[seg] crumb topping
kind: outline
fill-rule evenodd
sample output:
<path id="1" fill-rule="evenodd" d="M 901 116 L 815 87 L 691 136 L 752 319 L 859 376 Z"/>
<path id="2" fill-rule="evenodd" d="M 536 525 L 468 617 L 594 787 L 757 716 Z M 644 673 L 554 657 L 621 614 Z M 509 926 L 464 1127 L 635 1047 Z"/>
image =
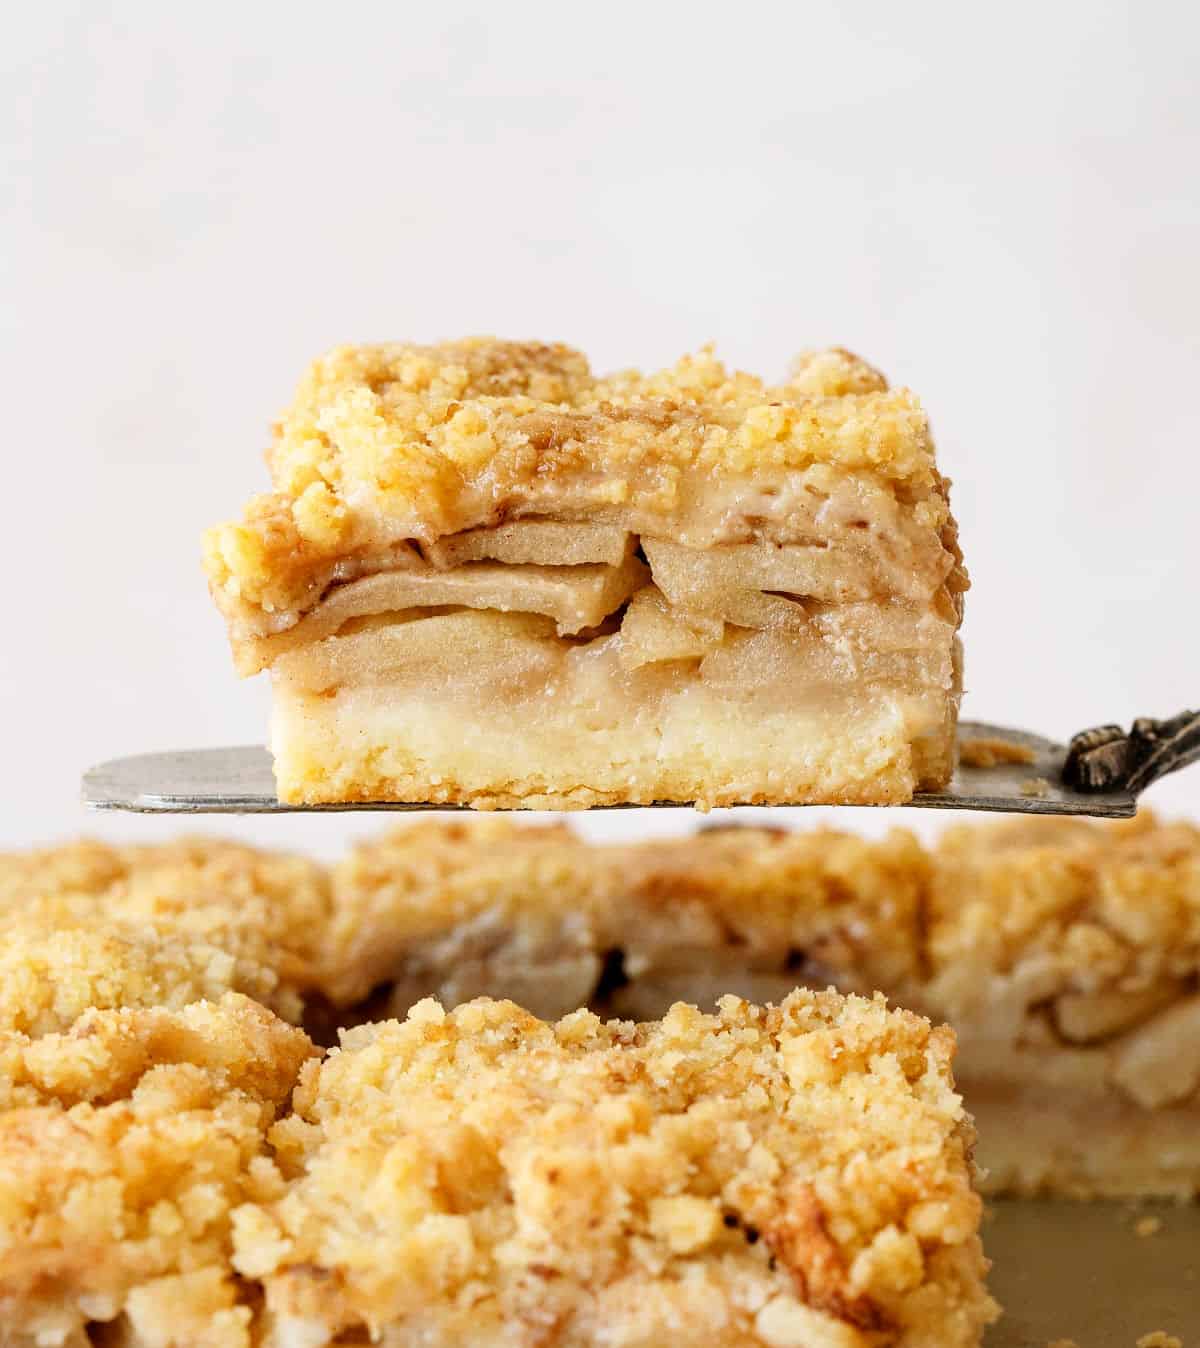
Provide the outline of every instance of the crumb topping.
<path id="1" fill-rule="evenodd" d="M 286 1323 L 314 1319 L 343 1332 L 417 1318 L 428 1304 L 471 1305 L 481 1317 L 525 1318 L 551 1293 L 563 1316 L 554 1341 L 582 1343 L 614 1295 L 628 1299 L 638 1284 L 686 1286 L 704 1260 L 754 1298 L 739 1310 L 745 1331 L 764 1302 L 799 1303 L 825 1325 L 837 1321 L 865 1332 L 893 1330 L 911 1316 L 931 1259 L 973 1241 L 981 1209 L 967 1178 L 968 1130 L 948 1073 L 953 1036 L 883 1002 L 798 991 L 777 1008 L 763 1010 L 727 997 L 713 1016 L 679 1004 L 659 1024 L 606 1023 L 583 1010 L 549 1026 L 510 1004 L 479 999 L 447 1014 L 432 1000 L 416 1006 L 407 1019 L 346 1031 L 341 1049 L 304 1071 L 291 1114 L 270 1135 L 285 1171 L 297 1177 L 280 1199 L 236 1214 L 236 1265 L 244 1275 L 264 1280 L 268 1307 Z"/>
<path id="2" fill-rule="evenodd" d="M 683 840 L 596 847 L 566 832 L 490 822 L 479 831 L 460 825 L 404 830 L 357 848 L 337 869 L 326 991 L 333 1002 L 352 1005 L 376 989 L 394 1014 L 433 993 L 452 1005 L 480 994 L 508 994 L 547 1018 L 583 1004 L 603 1013 L 650 1018 L 679 998 L 702 1003 L 732 990 L 765 1004 L 794 987 L 836 985 L 844 992 L 881 988 L 900 1003 L 954 1024 L 968 1046 L 966 1071 L 1010 1073 L 1012 1081 L 1051 1068 L 1149 1111 L 1180 1105 L 1200 1088 L 1200 830 L 1143 816 L 1130 825 L 1048 820 L 953 829 L 932 849 L 901 833 L 877 843 L 825 833 L 774 836 L 761 830 L 732 828 Z"/>
<path id="3" fill-rule="evenodd" d="M 557 930 L 563 961 L 579 952 L 623 948 L 633 975 L 657 951 L 737 945 L 743 962 L 759 951 L 799 951 L 818 968 L 835 964 L 857 970 L 868 987 L 898 988 L 919 975 L 918 905 L 930 862 L 912 834 L 897 829 L 878 842 L 828 830 L 796 833 L 750 828 L 705 831 L 689 838 L 604 846 L 589 845 L 564 825 L 533 826 L 487 820 L 405 826 L 358 845 L 333 869 L 334 913 L 326 949 L 323 989 L 336 1003 L 354 1003 L 391 975 L 414 945 L 458 932 L 500 933 L 506 929 Z M 461 965 L 470 952 L 454 942 L 446 957 Z"/>
<path id="4" fill-rule="evenodd" d="M 1162 823 L 1148 810 L 1132 820 L 1113 823 L 1036 819 L 948 829 L 936 848 L 929 911 L 929 950 L 935 971 L 957 967 L 1010 972 L 1018 962 L 1051 962 L 1084 988 L 1117 981 L 1131 988 L 1169 977 L 1192 977 L 1200 967 L 1200 829 L 1185 822 Z"/>
<path id="5" fill-rule="evenodd" d="M 150 1348 L 252 1348 L 404 1327 L 467 1342 L 500 1341 L 513 1324 L 546 1322 L 549 1343 L 583 1344 L 613 1322 L 693 1329 L 711 1344 L 787 1343 L 788 1326 L 856 1348 L 951 1324 L 965 1348 L 994 1312 L 985 1292 L 968 1158 L 971 1133 L 948 1073 L 953 1036 L 883 1002 L 803 992 L 768 1010 L 728 997 L 714 1017 L 680 1004 L 659 1024 L 606 1023 L 583 1011 L 550 1026 L 511 1004 L 477 1000 L 449 1014 L 427 1001 L 405 1021 L 357 1027 L 323 1060 L 304 1034 L 237 990 L 246 964 L 177 935 L 98 922 L 59 929 L 27 916 L 0 935 L 0 1323 L 19 1324 L 34 1342 L 76 1342 L 97 1324 Z"/>
<path id="6" fill-rule="evenodd" d="M 625 519 L 636 532 L 675 532 L 707 507 L 714 521 L 728 514 L 730 489 L 755 479 L 770 487 L 784 473 L 819 499 L 850 474 L 864 498 L 881 495 L 899 501 L 914 526 L 935 536 L 952 527 L 925 414 L 910 391 L 889 389 L 880 373 L 840 348 L 801 356 L 788 380 L 778 386 L 725 366 L 708 347 L 660 372 L 594 377 L 582 355 L 564 346 L 478 338 L 432 346 L 401 344 L 339 347 L 313 363 L 276 428 L 268 455 L 273 491 L 251 500 L 242 520 L 212 529 L 205 538 L 205 565 L 215 597 L 230 620 L 289 623 L 347 570 L 380 569 L 399 540 L 436 538 L 524 513 Z"/>
<path id="7" fill-rule="evenodd" d="M 231 990 L 269 1004 L 279 987 L 275 971 L 215 946 L 165 935 L 153 927 L 131 927 L 100 919 L 63 929 L 26 916 L 10 922 L 0 949 L 0 1033 L 17 1032 L 33 1038 L 67 1032 L 86 1011 L 139 1007 L 177 1010 L 199 999 L 217 1000 Z"/>
<path id="8" fill-rule="evenodd" d="M 162 936 L 176 936 L 195 949 L 214 948 L 243 963 L 240 977 L 249 979 L 251 967 L 259 969 L 258 982 L 239 985 L 290 1020 L 298 1021 L 331 910 L 326 869 L 304 858 L 200 838 L 180 839 L 164 845 L 116 847 L 85 840 L 57 847 L 0 855 L 0 915 L 39 921 L 52 926 L 86 926 L 101 920 L 136 929 L 152 927 Z"/>
<path id="9" fill-rule="evenodd" d="M 535 924 L 571 906 L 698 937 L 697 913 L 713 915 L 709 939 L 749 952 L 758 940 L 790 940 L 799 900 L 855 934 L 866 958 L 906 968 L 950 1011 L 959 986 L 1031 972 L 1066 1044 L 1101 1045 L 1119 1086 L 1146 1111 L 1173 1104 L 1196 1030 L 1195 976 L 1200 964 L 1200 829 L 1143 815 L 1125 825 L 1039 820 L 951 830 L 930 850 L 902 833 L 876 844 L 825 833 L 776 837 L 762 830 L 715 831 L 677 842 L 589 848 L 563 828 L 526 830 L 502 821 L 415 827 L 358 850 L 330 877 L 321 866 L 220 843 L 121 849 L 86 843 L 0 859 L 0 1306 L 0 1319 L 48 1342 L 76 1342 L 96 1321 L 153 1348 L 270 1345 L 380 1332 L 395 1322 L 469 1341 L 506 1324 L 542 1324 L 547 1344 L 586 1342 L 598 1325 L 683 1326 L 711 1343 L 822 1343 L 858 1348 L 894 1341 L 918 1324 L 933 1343 L 960 1325 L 964 1345 L 989 1317 L 967 1161 L 970 1133 L 948 1073 L 952 1036 L 882 1002 L 802 992 L 767 1010 L 727 997 L 714 1016 L 681 1005 L 656 1024 L 606 1023 L 583 1011 L 550 1025 L 509 1004 L 478 1000 L 449 1013 L 427 1001 L 405 1021 L 356 1027 L 326 1058 L 266 1007 L 301 966 L 310 987 L 349 954 L 329 933 L 399 928 L 407 939 L 456 925 L 479 936 L 482 912 Z M 620 877 L 638 907 L 618 903 Z"/>
<path id="10" fill-rule="evenodd" d="M 0 1027 L 24 1028 L 86 1005 L 115 1005 L 86 973 L 114 940 L 142 945 L 147 999 L 174 1005 L 171 974 L 156 970 L 154 959 L 189 965 L 206 997 L 225 990 L 243 991 L 295 1022 L 314 994 L 350 1006 L 392 977 L 407 951 L 443 937 L 458 939 L 447 954 L 461 962 L 511 929 L 551 933 L 566 956 L 630 945 L 634 977 L 642 948 L 737 949 L 743 963 L 762 951 L 797 949 L 823 969 L 858 970 L 873 984 L 899 994 L 932 981 L 949 997 L 955 983 L 979 988 L 982 974 L 1010 974 L 1021 964 L 1059 971 L 1053 989 L 1119 987 L 1133 993 L 1168 984 L 1183 991 L 1200 969 L 1200 828 L 1142 812 L 1135 821 L 1114 823 L 1040 819 L 951 828 L 930 848 L 901 829 L 878 841 L 826 830 L 789 833 L 751 828 L 704 831 L 688 838 L 597 847 L 562 826 L 524 826 L 500 819 L 408 825 L 355 846 L 335 867 L 228 843 L 186 840 L 158 847 L 111 847 L 89 841 L 0 857 L 0 909 L 13 929 L 61 928 L 47 965 L 70 971 L 44 1006 L 11 963 L 0 982 Z M 953 1016 L 953 999 L 938 1013 Z"/>
<path id="11" fill-rule="evenodd" d="M 407 951 L 440 934 L 497 932 L 553 926 L 569 950 L 627 947 L 636 968 L 656 947 L 734 949 L 743 965 L 759 950 L 796 948 L 841 971 L 861 970 L 877 986 L 901 996 L 928 984 L 950 999 L 935 1013 L 953 1017 L 960 993 L 986 997 L 989 975 L 1009 976 L 1020 964 L 1036 968 L 1049 991 L 1119 986 L 1130 991 L 1185 984 L 1200 972 L 1200 828 L 1161 821 L 1145 810 L 1133 821 L 1115 823 L 1038 819 L 951 828 L 930 848 L 900 829 L 878 842 L 830 831 L 786 833 L 739 827 L 673 840 L 596 847 L 562 827 L 529 827 L 498 820 L 403 827 L 356 847 L 334 870 L 335 909 L 324 976 L 329 994 L 350 1002 L 393 973 Z M 456 945 L 446 957 L 462 961 L 472 949 Z"/>
<path id="12" fill-rule="evenodd" d="M 230 1267 L 231 1215 L 237 1204 L 277 1194 L 282 1180 L 267 1150 L 266 1133 L 313 1049 L 306 1036 L 245 995 L 224 990 L 210 952 L 96 932 L 19 932 L 0 939 L 4 1023 L 0 1031 L 0 1324 L 19 1327 L 34 1343 L 84 1342 L 87 1324 L 123 1316 L 134 1341 L 157 1348 L 185 1341 L 199 1348 L 250 1348 L 253 1312 Z M 78 1010 L 90 994 L 98 1005 Z"/>

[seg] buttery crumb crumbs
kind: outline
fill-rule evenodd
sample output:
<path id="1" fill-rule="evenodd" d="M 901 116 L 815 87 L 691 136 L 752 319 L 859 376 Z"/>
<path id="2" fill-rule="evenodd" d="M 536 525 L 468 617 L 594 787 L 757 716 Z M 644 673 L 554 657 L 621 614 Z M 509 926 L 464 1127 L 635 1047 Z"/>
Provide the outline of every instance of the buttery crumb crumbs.
<path id="1" fill-rule="evenodd" d="M 114 846 L 87 838 L 56 847 L 0 854 L 0 919 L 63 929 L 93 929 L 92 941 L 119 939 L 119 934 L 153 929 L 157 941 L 173 940 L 170 959 L 196 959 L 206 949 L 211 978 L 233 978 L 226 986 L 253 996 L 292 1022 L 301 1017 L 304 996 L 312 986 L 322 932 L 332 913 L 329 880 L 324 867 L 306 858 L 213 839 L 180 838 L 166 844 Z M 84 937 L 78 930 L 55 958 L 61 968 L 74 970 L 81 983 L 90 968 L 99 981 L 110 962 L 98 949 L 79 954 Z M 15 1000 L 30 994 L 5 980 L 0 985 L 0 1007 L 9 991 Z M 217 953 L 234 964 L 232 975 L 218 969 Z M 100 992 L 84 990 L 79 1000 L 93 995 L 101 1005 Z M 61 986 L 54 992 L 60 1004 L 65 996 Z M 105 931 L 103 937 L 94 933 L 98 923 Z"/>
<path id="2" fill-rule="evenodd" d="M 239 1204 L 278 1193 L 282 1179 L 267 1151 L 267 1131 L 292 1090 L 302 1062 L 315 1051 L 305 1035 L 227 984 L 238 981 L 234 961 L 209 948 L 121 929 L 50 930 L 20 923 L 6 928 L 0 944 L 4 997 L 0 1027 L 0 1325 L 18 1332 L 14 1345 L 91 1342 L 86 1326 L 120 1317 L 130 1342 L 161 1348 L 185 1342 L 198 1348 L 251 1348 L 253 1314 L 231 1265 L 232 1213 Z"/>
<path id="3" fill-rule="evenodd" d="M 1032 764 L 1036 758 L 1035 752 L 1027 746 L 998 737 L 978 737 L 963 742 L 960 747 L 960 761 L 965 766 L 979 768 L 989 768 L 1007 764 Z"/>
<path id="4" fill-rule="evenodd" d="M 982 1322 L 979 1265 L 953 1159 L 963 1136 L 936 1031 L 860 998 L 795 1005 L 795 1030 L 736 1000 L 712 1018 L 682 1009 L 656 1026 L 602 1026 L 586 1015 L 548 1026 L 508 1007 L 498 1016 L 478 1002 L 462 1021 L 427 1004 L 413 1031 L 395 1022 L 350 1032 L 342 1050 L 304 1068 L 313 1047 L 254 1000 L 269 994 L 261 963 L 326 944 L 329 876 L 245 849 L 193 843 L 187 851 L 79 846 L 4 858 L 0 876 L 0 1222 L 0 1322 L 33 1326 L 45 1342 L 74 1342 L 88 1317 L 127 1316 L 118 1331 L 163 1348 L 186 1327 L 196 1348 L 279 1348 L 258 1335 L 262 1286 L 231 1271 L 232 1251 L 270 1271 L 271 1315 L 292 1317 L 293 1341 L 316 1342 L 336 1278 L 322 1258 L 289 1264 L 277 1233 L 290 1222 L 315 1249 L 327 1231 L 362 1300 L 336 1310 L 353 1319 L 398 1293 L 371 1273 L 377 1231 L 439 1280 L 516 1256 L 541 1294 L 537 1315 L 568 1315 L 579 1300 L 559 1265 L 613 1254 L 558 1252 L 559 1230 L 587 1230 L 613 1158 L 635 1174 L 633 1228 L 609 1226 L 645 1278 L 616 1287 L 600 1313 L 711 1317 L 754 1310 L 752 1335 L 729 1342 L 879 1347 L 912 1304 L 963 1329 L 965 1345 Z M 1195 976 L 1200 830 L 1143 815 L 1125 824 L 1033 820 L 953 830 L 930 857 L 912 839 L 889 842 L 895 866 L 933 885 L 924 953 L 932 971 L 962 968 L 975 984 L 988 969 L 1056 965 L 1098 987 L 1109 977 L 1158 980 L 1165 969 Z M 376 859 L 375 880 L 411 881 L 429 909 L 410 901 L 412 922 L 432 920 L 439 900 L 453 909 L 446 926 L 478 916 L 447 883 L 470 846 L 494 859 L 489 902 L 526 905 L 540 920 L 571 888 L 565 852 L 604 857 L 558 828 L 556 852 L 539 843 L 536 863 L 503 841 L 512 825 L 478 830 L 457 826 L 458 853 L 442 833 L 414 827 L 407 860 L 397 841 Z M 732 885 L 719 912 L 732 929 L 781 918 L 786 875 L 807 874 L 818 857 L 788 844 L 777 890 Z M 645 877 L 656 895 L 718 883 L 713 852 L 748 839 L 715 833 L 690 841 L 694 854 Z M 829 835 L 810 840 L 860 901 L 878 845 Z M 496 1306 L 474 1280 L 455 1306 L 466 1343 Z M 502 1082 L 495 1115 L 474 1116 L 467 1085 L 477 1070 Z M 755 1145 L 766 1137 L 805 1179 L 789 1192 Z M 310 912 L 272 904 L 266 872 L 305 891 Z M 861 1126 L 864 1159 L 852 1160 L 829 1141 Z M 798 1301 L 796 1274 L 811 1267 L 824 1302 Z M 764 1305 L 753 1300 L 774 1274 L 793 1281 Z M 1183 1348 L 1162 1329 L 1139 1339 L 1140 1348 Z M 924 1194 L 946 1184 L 952 1201 L 923 1214 Z M 792 1140 L 812 1117 L 826 1120 L 808 1142 Z M 554 1163 L 533 1165 L 543 1139 L 555 1146 Z M 354 1131 L 356 1106 L 371 1110 L 372 1128 Z M 901 1162 L 924 1137 L 916 1176 Z M 344 1226 L 322 1226 L 327 1203 L 345 1217 Z M 886 1328 L 859 1326 L 878 1307 Z M 181 926 L 193 906 L 202 916 L 194 930 Z M 678 1076 L 674 1051 L 698 1074 Z"/>
<path id="5" fill-rule="evenodd" d="M 1063 988 L 1086 985 L 1097 989 L 1126 980 L 1136 987 L 1165 978 L 1177 968 L 1192 973 L 1200 963 L 1200 828 L 1190 823 L 1161 821 L 1151 810 L 1143 810 L 1133 819 L 1108 822 L 1074 819 L 1024 818 L 983 825 L 957 825 L 944 831 L 933 851 L 924 956 L 940 974 L 978 984 L 985 971 L 1011 972 L 1024 961 L 1064 970 Z M 953 1019 L 953 1002 L 944 1011 Z"/>
<path id="6" fill-rule="evenodd" d="M 765 1010 L 728 996 L 713 1016 L 679 1003 L 660 1022 L 637 1025 L 578 1011 L 550 1026 L 512 1004 L 479 999 L 448 1013 L 431 999 L 414 1006 L 407 1019 L 345 1031 L 341 1050 L 303 1071 L 290 1114 L 269 1135 L 282 1169 L 297 1178 L 275 1202 L 249 1205 L 235 1213 L 235 1267 L 260 1283 L 282 1339 L 315 1321 L 337 1334 L 419 1323 L 436 1342 L 499 1342 L 498 1326 L 550 1318 L 557 1328 L 545 1343 L 584 1344 L 608 1335 L 629 1341 L 865 1347 L 904 1341 L 972 1345 L 995 1309 L 980 1287 L 979 1201 L 969 1187 L 969 1126 L 946 1073 L 951 1037 L 882 1001 L 802 991 Z"/>

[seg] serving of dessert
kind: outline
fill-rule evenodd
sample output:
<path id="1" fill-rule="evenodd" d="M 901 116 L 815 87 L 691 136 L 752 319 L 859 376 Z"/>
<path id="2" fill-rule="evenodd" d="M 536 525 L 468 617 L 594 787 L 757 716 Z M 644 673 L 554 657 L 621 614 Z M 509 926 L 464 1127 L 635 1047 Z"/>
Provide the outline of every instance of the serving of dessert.
<path id="1" fill-rule="evenodd" d="M 582 355 L 566 347 L 476 339 L 429 348 L 402 344 L 338 349 L 314 363 L 277 427 L 268 457 L 273 490 L 251 501 L 242 519 L 209 532 L 205 567 L 242 673 L 271 669 L 275 702 L 271 741 L 280 800 L 296 803 L 393 800 L 536 808 L 625 803 L 900 803 L 949 781 L 962 674 L 957 637 L 967 580 L 926 417 L 918 402 L 853 355 L 837 349 L 803 356 L 781 385 L 729 370 L 707 350 L 659 373 L 594 377 Z"/>

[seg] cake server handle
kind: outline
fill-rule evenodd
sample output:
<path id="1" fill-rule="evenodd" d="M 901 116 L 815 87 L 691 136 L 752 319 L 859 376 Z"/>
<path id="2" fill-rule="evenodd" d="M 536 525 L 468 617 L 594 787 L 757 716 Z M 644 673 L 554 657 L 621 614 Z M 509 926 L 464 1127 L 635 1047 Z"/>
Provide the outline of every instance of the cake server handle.
<path id="1" fill-rule="evenodd" d="M 1127 733 L 1117 725 L 1105 725 L 1080 732 L 1071 739 L 1062 772 L 1064 781 L 1079 792 L 1096 793 L 1118 790 L 1136 794 L 1160 778 L 1200 759 L 1200 711 L 1185 711 L 1170 719 L 1137 718 Z"/>

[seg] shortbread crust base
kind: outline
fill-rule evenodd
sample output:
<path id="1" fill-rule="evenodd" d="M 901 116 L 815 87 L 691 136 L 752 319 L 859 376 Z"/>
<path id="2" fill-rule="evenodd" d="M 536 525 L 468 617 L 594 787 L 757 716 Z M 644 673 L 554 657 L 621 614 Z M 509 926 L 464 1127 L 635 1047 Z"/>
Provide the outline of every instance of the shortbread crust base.
<path id="1" fill-rule="evenodd" d="M 376 801 L 464 804 L 479 809 L 571 809 L 627 803 L 694 802 L 704 809 L 739 804 L 895 804 L 907 802 L 917 790 L 941 788 L 952 770 L 947 742 L 914 736 L 917 719 L 898 695 L 880 696 L 871 707 L 831 713 L 828 708 L 769 709 L 720 697 L 693 685 L 627 717 L 594 716 L 570 701 L 556 707 L 548 698 L 495 709 L 486 723 L 468 703 L 438 702 L 435 689 L 422 689 L 419 701 L 377 689 L 344 689 L 323 697 L 302 693 L 276 682 L 271 740 L 280 800 L 297 804 Z"/>

